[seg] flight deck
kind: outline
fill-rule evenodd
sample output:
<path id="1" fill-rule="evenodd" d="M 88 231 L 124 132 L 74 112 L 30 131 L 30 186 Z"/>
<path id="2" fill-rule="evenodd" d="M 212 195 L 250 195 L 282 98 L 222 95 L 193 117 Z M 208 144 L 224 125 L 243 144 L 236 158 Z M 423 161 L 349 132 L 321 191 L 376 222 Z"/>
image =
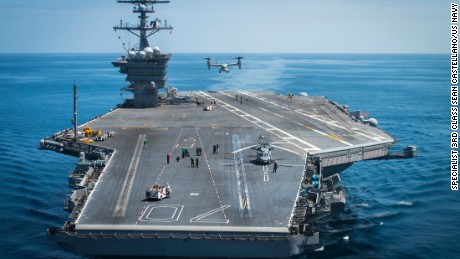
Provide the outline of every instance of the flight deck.
<path id="1" fill-rule="evenodd" d="M 99 143 L 102 147 L 116 150 L 88 200 L 77 221 L 77 229 L 90 229 L 91 225 L 136 226 L 149 229 L 168 230 L 189 228 L 194 229 L 212 230 L 217 226 L 232 230 L 252 228 L 258 231 L 286 232 L 303 174 L 307 152 L 327 152 L 331 150 L 349 149 L 355 146 L 383 144 L 391 144 L 395 139 L 380 130 L 354 121 L 323 97 L 296 96 L 292 98 L 277 94 L 232 91 L 214 92 L 192 92 L 186 94 L 198 102 L 191 104 L 162 105 L 161 109 L 118 109 L 102 117 L 81 126 L 115 132 L 114 137 Z M 274 173 L 272 164 L 262 165 L 257 163 L 255 149 L 247 147 L 256 145 L 260 135 L 269 143 L 277 144 L 272 151 L 272 160 L 278 163 L 278 171 Z M 173 190 L 171 198 L 153 202 L 145 199 L 145 189 L 152 185 L 169 183 Z M 191 157 L 198 158 L 198 167 L 191 167 Z M 182 149 L 189 149 L 190 157 L 182 158 Z M 196 147 L 202 148 L 201 156 L 196 155 Z M 219 146 L 218 153 L 212 153 L 215 145 Z M 166 160 L 168 152 L 171 158 L 168 165 Z M 212 106 L 212 110 L 204 109 Z"/>
<path id="2" fill-rule="evenodd" d="M 68 250 L 84 255 L 168 256 L 281 257 L 298 254 L 319 243 L 319 234 L 312 223 L 319 219 L 340 213 L 344 210 L 346 201 L 345 189 L 339 185 L 339 174 L 354 162 L 362 160 L 390 158 L 389 147 L 396 141 L 393 137 L 360 119 L 353 118 L 344 107 L 323 97 L 284 95 L 267 92 L 235 91 L 198 91 L 181 93 L 171 98 L 162 98 L 161 107 L 140 109 L 119 108 L 79 126 L 77 130 L 67 129 L 42 140 L 39 147 L 81 157 L 76 171 L 68 177 L 75 189 L 67 199 L 65 207 L 70 213 L 70 220 L 61 228 L 49 228 L 49 237 Z M 169 198 L 150 200 L 145 193 L 150 187 L 171 186 Z M 75 142 L 74 133 L 82 134 L 89 129 L 111 135 L 103 141 L 88 143 L 89 138 L 80 137 Z M 416 148 L 411 151 L 393 158 L 414 157 Z M 87 172 L 82 175 L 81 168 L 86 164 Z M 220 249 L 209 250 L 213 245 Z"/>

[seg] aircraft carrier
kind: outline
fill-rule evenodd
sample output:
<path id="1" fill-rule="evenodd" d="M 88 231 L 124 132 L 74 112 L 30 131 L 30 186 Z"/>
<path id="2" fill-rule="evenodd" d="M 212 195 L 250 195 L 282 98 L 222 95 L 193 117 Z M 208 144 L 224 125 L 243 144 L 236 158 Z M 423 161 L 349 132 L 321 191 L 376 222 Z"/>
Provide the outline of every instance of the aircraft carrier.
<path id="1" fill-rule="evenodd" d="M 114 29 L 128 31 L 140 37 L 139 48 L 127 49 L 127 53 L 111 63 L 127 76 L 128 85 L 122 90 L 133 92 L 133 97 L 115 109 L 82 125 L 78 125 L 76 84 L 74 98 L 74 126 L 40 140 L 40 148 L 80 157 L 77 167 L 69 176 L 69 184 L 73 189 L 66 198 L 65 209 L 71 214 L 63 226 L 48 229 L 48 237 L 65 249 L 80 255 L 104 256 L 221 257 L 287 257 L 300 254 L 320 243 L 320 234 L 315 228 L 315 221 L 338 214 L 344 210 L 346 202 L 345 188 L 340 186 L 340 173 L 355 162 L 361 160 L 415 157 L 415 147 L 409 147 L 399 153 L 391 153 L 388 148 L 396 142 L 394 138 L 377 127 L 376 119 L 368 119 L 365 112 L 350 112 L 347 108 L 323 97 L 248 91 L 198 91 L 181 93 L 167 85 L 166 68 L 171 55 L 161 51 L 159 47 L 150 47 L 147 38 L 157 32 L 172 29 L 170 25 L 157 19 L 148 20 L 148 15 L 155 12 L 154 5 L 170 1 L 147 0 L 116 1 L 135 5 L 133 12 L 139 15 L 140 24 L 132 25 L 121 22 Z M 152 199 L 145 190 L 155 190 L 156 199 Z"/>

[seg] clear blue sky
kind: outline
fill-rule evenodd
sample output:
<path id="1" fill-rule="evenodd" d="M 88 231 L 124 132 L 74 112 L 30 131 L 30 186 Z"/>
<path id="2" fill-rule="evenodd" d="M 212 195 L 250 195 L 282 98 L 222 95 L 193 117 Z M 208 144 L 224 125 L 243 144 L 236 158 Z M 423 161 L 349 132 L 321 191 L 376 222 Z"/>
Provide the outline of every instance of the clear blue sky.
<path id="1" fill-rule="evenodd" d="M 172 34 L 164 33 L 157 37 L 149 38 L 151 45 L 158 45 L 163 49 L 174 53 L 183 52 L 227 52 L 238 53 L 253 52 L 276 53 L 450 53 L 450 1 L 439 0 L 285 0 L 172 0 L 170 4 L 157 4 L 157 17 L 174 26 Z M 114 32 L 112 28 L 123 18 L 124 22 L 136 22 L 136 16 L 131 12 L 132 4 L 119 4 L 114 0 L 0 0 L 0 52 L 121 52 L 122 43 L 137 43 L 136 39 L 125 32 Z"/>

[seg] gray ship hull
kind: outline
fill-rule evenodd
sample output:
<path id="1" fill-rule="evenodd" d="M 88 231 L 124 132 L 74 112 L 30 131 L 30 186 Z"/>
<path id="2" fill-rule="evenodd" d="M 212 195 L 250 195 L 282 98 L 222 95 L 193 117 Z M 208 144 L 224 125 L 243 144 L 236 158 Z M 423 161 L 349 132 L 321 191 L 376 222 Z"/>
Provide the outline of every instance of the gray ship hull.
<path id="1" fill-rule="evenodd" d="M 310 237 L 302 236 L 297 236 L 293 237 L 286 234 L 274 233 L 228 233 L 220 232 L 219 234 L 208 233 L 192 234 L 174 232 L 168 233 L 151 232 L 153 233 L 136 234 L 131 231 L 127 232 L 119 231 L 110 234 L 106 232 L 102 235 L 94 234 L 94 230 L 91 234 L 79 234 L 75 236 L 61 235 L 52 236 L 51 240 L 56 242 L 62 247 L 77 254 L 87 255 L 108 256 L 144 256 L 167 257 L 199 257 L 264 258 L 283 258 L 304 252 L 306 247 L 311 244 L 317 244 L 319 240 L 319 234 Z"/>

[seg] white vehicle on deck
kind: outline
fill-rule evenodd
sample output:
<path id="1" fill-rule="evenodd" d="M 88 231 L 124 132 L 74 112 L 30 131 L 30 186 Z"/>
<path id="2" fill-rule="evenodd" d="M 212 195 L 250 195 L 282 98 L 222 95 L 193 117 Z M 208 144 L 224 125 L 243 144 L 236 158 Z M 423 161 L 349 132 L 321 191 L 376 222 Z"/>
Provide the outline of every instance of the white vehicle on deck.
<path id="1" fill-rule="evenodd" d="M 167 184 L 162 186 L 160 185 L 154 185 L 151 187 L 147 188 L 146 193 L 146 198 L 149 200 L 161 200 L 165 198 L 170 198 L 171 189 L 169 185 L 170 184 Z"/>
<path id="2" fill-rule="evenodd" d="M 105 141 L 107 137 L 106 134 L 100 134 L 102 135 L 98 135 L 95 139 L 97 141 Z"/>

